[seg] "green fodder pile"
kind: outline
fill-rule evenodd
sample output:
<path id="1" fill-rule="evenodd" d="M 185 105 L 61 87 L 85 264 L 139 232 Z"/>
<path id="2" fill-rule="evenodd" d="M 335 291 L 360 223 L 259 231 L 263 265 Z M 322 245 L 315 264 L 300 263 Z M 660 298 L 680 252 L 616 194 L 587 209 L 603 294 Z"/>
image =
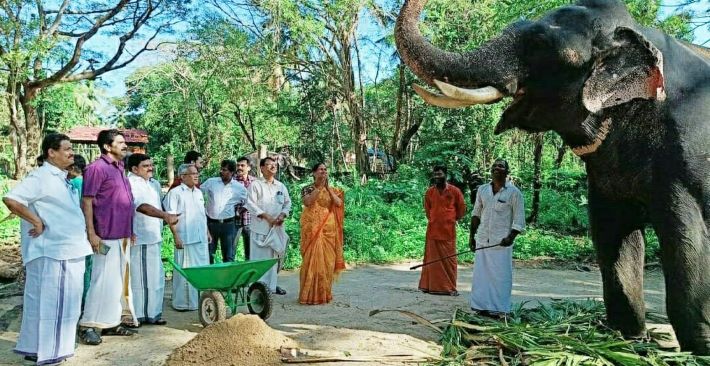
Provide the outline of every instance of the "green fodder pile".
<path id="1" fill-rule="evenodd" d="M 625 340 L 619 332 L 612 330 L 606 326 L 604 304 L 598 301 L 587 300 L 581 302 L 557 301 L 534 308 L 524 308 L 522 304 L 518 305 L 506 319 L 496 320 L 457 310 L 442 336 L 443 352 L 441 365 L 488 365 L 573 366 L 710 366 L 710 357 L 699 357 L 683 352 L 675 352 L 662 349 L 653 339 L 668 341 L 671 335 L 651 333 L 651 339 L 642 341 Z"/>
<path id="2" fill-rule="evenodd" d="M 198 365 L 225 365 L 246 366 L 281 365 L 279 349 L 283 346 L 290 347 L 296 347 L 296 343 L 268 326 L 262 319 L 254 315 L 237 314 L 231 318 L 214 324 L 207 327 L 188 343 L 174 350 L 167 360 L 166 365 L 171 366 Z"/>

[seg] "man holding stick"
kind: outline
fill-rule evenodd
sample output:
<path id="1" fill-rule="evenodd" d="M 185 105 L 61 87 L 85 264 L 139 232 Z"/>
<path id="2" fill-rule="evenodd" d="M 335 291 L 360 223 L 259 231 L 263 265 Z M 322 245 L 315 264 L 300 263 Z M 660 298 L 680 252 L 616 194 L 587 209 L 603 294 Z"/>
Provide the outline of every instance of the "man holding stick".
<path id="1" fill-rule="evenodd" d="M 486 315 L 504 314 L 510 312 L 511 302 L 512 280 L 512 246 L 517 235 L 524 230 L 525 225 L 524 210 L 524 200 L 521 192 L 507 178 L 510 169 L 507 161 L 498 158 L 491 167 L 492 182 L 482 185 L 478 188 L 472 216 L 470 233 L 469 246 L 472 251 L 487 246 L 499 244 L 501 245 L 477 252 L 475 257 L 470 304 L 471 309 Z"/>
<path id="2" fill-rule="evenodd" d="M 418 288 L 423 292 L 438 295 L 459 296 L 456 289 L 457 275 L 456 240 L 456 221 L 464 216 L 466 209 L 462 192 L 456 187 L 447 183 L 447 167 L 438 165 L 432 168 L 432 180 L 434 185 L 427 190 L 424 200 L 424 207 L 428 222 L 426 236 L 424 263 L 442 258 L 442 260 L 423 267 Z"/>

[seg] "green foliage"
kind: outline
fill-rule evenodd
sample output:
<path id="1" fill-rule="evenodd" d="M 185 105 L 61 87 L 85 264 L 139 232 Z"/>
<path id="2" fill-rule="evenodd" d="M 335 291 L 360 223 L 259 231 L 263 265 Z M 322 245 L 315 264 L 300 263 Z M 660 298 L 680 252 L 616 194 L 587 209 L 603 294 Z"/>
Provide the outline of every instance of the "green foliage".
<path id="1" fill-rule="evenodd" d="M 606 316 L 603 302 L 589 300 L 579 302 L 558 300 L 532 308 L 527 307 L 526 303 L 516 304 L 510 316 L 504 320 L 494 320 L 458 310 L 454 314 L 453 319 L 444 332 L 442 339 L 443 348 L 441 364 L 452 365 L 477 364 L 534 365 L 543 366 L 570 365 L 588 366 L 601 365 L 645 366 L 650 365 L 665 366 L 674 365 L 695 366 L 708 365 L 709 357 L 698 357 L 686 352 L 672 352 L 663 350 L 654 342 L 639 342 L 624 340 L 620 333 L 607 327 L 604 322 Z"/>
<path id="2" fill-rule="evenodd" d="M 95 87 L 94 83 L 90 81 L 75 83 L 64 83 L 55 85 L 43 90 L 38 98 L 33 101 L 45 131 L 54 131 L 66 133 L 73 127 L 78 126 L 97 125 L 100 121 L 97 114 L 100 108 L 100 104 L 99 99 L 101 91 Z"/>

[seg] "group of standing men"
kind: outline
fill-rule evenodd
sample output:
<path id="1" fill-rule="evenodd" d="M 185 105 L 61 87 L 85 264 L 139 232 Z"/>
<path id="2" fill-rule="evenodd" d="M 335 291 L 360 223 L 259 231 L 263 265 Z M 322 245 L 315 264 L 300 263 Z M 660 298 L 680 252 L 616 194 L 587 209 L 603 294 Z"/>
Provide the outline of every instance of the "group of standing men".
<path id="1" fill-rule="evenodd" d="M 482 315 L 498 317 L 509 312 L 511 307 L 512 277 L 512 246 L 517 235 L 523 231 L 525 226 L 523 193 L 507 179 L 510 171 L 507 161 L 498 158 L 491 167 L 492 181 L 477 188 L 470 226 L 469 246 L 471 251 L 476 252 L 469 304 L 472 310 Z M 435 166 L 432 170 L 432 185 L 427 191 L 424 198 L 424 207 L 428 221 L 423 269 L 420 277 L 419 288 L 422 292 L 439 295 L 459 296 L 456 289 L 457 279 L 456 221 L 461 219 L 465 214 L 466 208 L 462 192 L 446 180 L 447 170 L 445 166 Z"/>
<path id="2" fill-rule="evenodd" d="M 167 223 L 175 239 L 175 262 L 184 267 L 203 265 L 213 262 L 218 241 L 221 245 L 223 261 L 234 261 L 235 238 L 244 236 L 245 256 L 252 259 L 271 258 L 279 255 L 263 242 L 271 227 L 281 227 L 292 205 L 284 185 L 274 179 L 276 164 L 272 158 L 264 158 L 260 163 L 264 179 L 257 180 L 249 175 L 250 166 L 248 158 L 222 161 L 220 176 L 206 180 L 200 188 L 198 175 L 203 162 L 199 153 L 190 152 L 178 170 L 179 182 L 162 198 L 160 184 L 153 178 L 154 166 L 149 156 L 137 152 L 124 159 L 129 152 L 124 137 L 118 130 L 103 130 L 96 139 L 102 155 L 83 170 L 83 183 L 78 186 L 68 179 L 68 170 L 75 170 L 74 152 L 68 135 L 54 133 L 47 135 L 42 143 L 43 164 L 15 186 L 2 200 L 11 212 L 21 218 L 21 248 L 26 277 L 22 323 L 15 351 L 38 364 L 58 363 L 74 354 L 76 331 L 84 344 L 99 345 L 104 335 L 132 336 L 142 324 L 165 325 L 162 317 L 164 285 L 161 251 L 163 222 Z M 172 306 L 179 310 L 197 310 L 197 291 L 176 273 L 173 282 Z M 276 267 L 262 278 L 276 294 L 286 293 L 276 286 Z M 85 270 L 91 279 L 83 300 Z"/>

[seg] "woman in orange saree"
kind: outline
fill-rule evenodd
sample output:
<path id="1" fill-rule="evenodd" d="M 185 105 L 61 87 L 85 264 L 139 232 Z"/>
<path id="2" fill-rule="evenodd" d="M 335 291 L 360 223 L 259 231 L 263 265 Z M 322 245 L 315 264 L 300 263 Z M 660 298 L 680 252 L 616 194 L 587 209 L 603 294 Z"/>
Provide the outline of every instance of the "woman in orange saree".
<path id="1" fill-rule="evenodd" d="M 314 184 L 306 187 L 301 191 L 304 207 L 301 217 L 301 247 L 302 265 L 300 271 L 300 282 L 299 303 L 304 304 L 322 304 L 329 303 L 332 299 L 332 283 L 337 276 L 345 267 L 343 256 L 343 230 L 344 194 L 340 189 L 329 187 L 327 168 L 322 162 L 313 167 Z"/>

